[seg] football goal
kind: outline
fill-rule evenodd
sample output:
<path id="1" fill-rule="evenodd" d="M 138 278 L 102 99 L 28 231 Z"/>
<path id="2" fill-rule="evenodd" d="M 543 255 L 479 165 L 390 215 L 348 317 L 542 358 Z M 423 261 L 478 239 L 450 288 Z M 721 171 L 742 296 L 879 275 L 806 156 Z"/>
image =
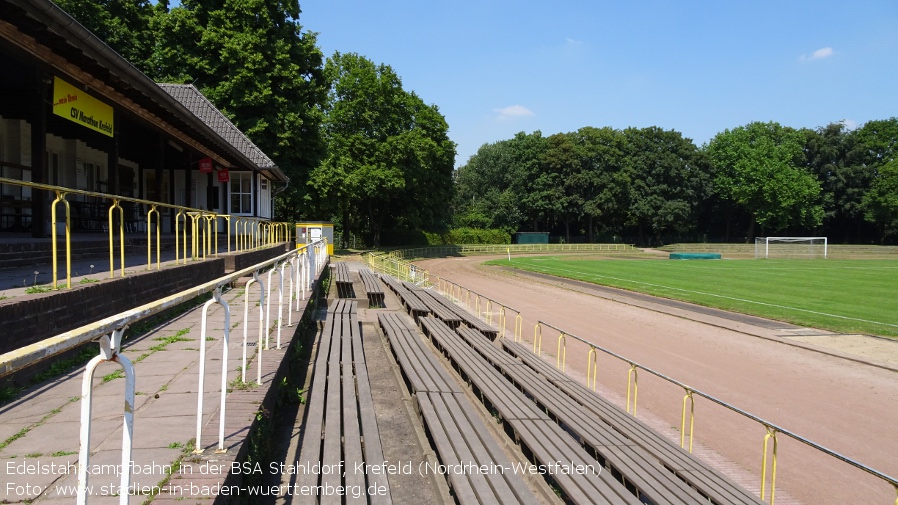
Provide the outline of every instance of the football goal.
<path id="1" fill-rule="evenodd" d="M 821 258 L 825 259 L 827 256 L 827 237 L 757 237 L 755 240 L 755 258 Z"/>

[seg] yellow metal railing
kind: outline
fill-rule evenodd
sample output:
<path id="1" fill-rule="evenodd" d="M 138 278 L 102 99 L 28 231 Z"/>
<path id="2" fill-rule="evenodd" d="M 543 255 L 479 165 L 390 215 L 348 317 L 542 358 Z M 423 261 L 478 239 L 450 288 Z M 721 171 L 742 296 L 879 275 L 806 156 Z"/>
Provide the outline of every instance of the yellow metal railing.
<path id="1" fill-rule="evenodd" d="M 553 253 L 630 252 L 635 253 L 640 251 L 630 244 L 607 244 L 466 244 L 439 246 L 434 246 L 406 249 L 392 251 L 388 254 L 400 259 L 405 260 L 424 258 L 432 258 L 463 255 L 512 254 L 545 253 Z"/>
<path id="2" fill-rule="evenodd" d="M 626 412 L 636 417 L 638 396 L 638 376 L 640 370 L 681 388 L 685 393 L 682 402 L 680 433 L 680 446 L 692 453 L 695 429 L 695 398 L 700 397 L 765 427 L 761 468 L 760 499 L 773 505 L 775 496 L 778 449 L 777 435 L 786 436 L 877 478 L 892 487 L 898 496 L 898 479 L 858 462 L 708 394 L 695 389 L 681 382 L 543 321 L 535 323 L 532 352 L 538 356 L 542 356 L 542 327 L 548 327 L 559 332 L 556 356 L 556 367 L 564 372 L 566 367 L 566 345 L 568 337 L 588 346 L 586 361 L 586 386 L 595 392 L 598 382 L 599 352 L 628 364 L 627 379 Z M 515 342 L 523 342 L 521 331 L 523 324 L 521 313 L 497 301 L 438 276 L 432 276 L 426 271 L 403 259 L 404 254 L 395 251 L 387 254 L 381 253 L 367 254 L 367 262 L 369 267 L 404 280 L 411 280 L 410 276 L 419 279 L 427 287 L 434 287 L 445 296 L 483 319 L 484 315 L 480 310 L 482 305 L 499 307 L 499 338 L 506 338 L 506 320 L 508 312 L 516 313 L 513 337 Z M 898 505 L 898 497 L 893 504 Z M 686 442 L 688 436 L 688 450 Z"/>
<path id="3" fill-rule="evenodd" d="M 192 237 L 190 256 L 195 261 L 218 255 L 219 246 L 218 233 L 218 219 L 224 219 L 227 226 L 227 249 L 230 254 L 232 241 L 237 252 L 269 247 L 290 240 L 291 227 L 289 223 L 269 222 L 261 218 L 228 215 L 171 204 L 135 198 L 81 190 L 0 177 L 0 184 L 28 188 L 55 194 L 55 199 L 49 203 L 51 216 L 50 220 L 52 259 L 52 289 L 59 289 L 58 255 L 59 251 L 57 226 L 62 225 L 57 212 L 58 205 L 62 204 L 65 211 L 65 227 L 66 287 L 71 289 L 72 217 L 71 203 L 86 203 L 82 202 L 70 202 L 67 198 L 72 195 L 96 200 L 92 204 L 106 209 L 106 219 L 101 231 L 108 232 L 110 269 L 109 278 L 115 277 L 115 235 L 118 234 L 120 276 L 125 277 L 125 239 L 126 225 L 136 224 L 138 220 L 127 222 L 123 203 L 127 202 L 135 206 L 135 213 L 141 204 L 147 209 L 142 221 L 147 230 L 147 271 L 153 268 L 153 245 L 155 244 L 155 269 L 161 269 L 162 208 L 174 212 L 175 263 L 179 264 L 182 258 L 187 263 L 188 253 L 187 230 L 189 221 Z M 235 224 L 235 232 L 233 238 L 230 225 L 232 217 Z M 103 222 L 99 212 L 92 218 L 96 221 Z"/>

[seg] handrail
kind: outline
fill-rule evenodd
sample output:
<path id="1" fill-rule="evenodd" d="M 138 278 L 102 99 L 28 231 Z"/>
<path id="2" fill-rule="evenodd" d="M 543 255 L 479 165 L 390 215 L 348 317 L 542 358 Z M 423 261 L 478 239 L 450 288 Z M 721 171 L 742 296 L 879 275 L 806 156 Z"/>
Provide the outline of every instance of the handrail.
<path id="1" fill-rule="evenodd" d="M 109 334 L 116 329 L 128 326 L 140 320 L 164 311 L 184 302 L 228 284 L 241 277 L 250 276 L 257 270 L 271 264 L 281 261 L 298 252 L 294 249 L 267 261 L 234 272 L 180 292 L 102 319 L 100 320 L 0 355 L 0 378 L 33 363 Z M 300 247 L 300 249 L 311 248 L 315 243 Z"/>
<path id="2" fill-rule="evenodd" d="M 689 386 L 684 383 L 657 371 L 626 358 L 619 354 L 563 330 L 549 323 L 540 320 L 537 324 L 547 326 L 561 332 L 570 337 L 595 349 L 626 362 L 631 365 L 630 373 L 638 369 L 646 372 L 684 389 L 687 393 L 687 398 L 691 399 L 695 396 L 699 396 L 716 404 L 762 425 L 768 430 L 768 434 L 765 438 L 765 449 L 771 432 L 785 435 L 812 448 L 870 474 L 893 485 L 898 487 L 898 479 L 865 465 L 793 432 L 781 426 L 732 405 L 707 393 Z M 636 402 L 634 386 L 633 403 L 633 414 L 635 417 Z M 692 433 L 690 429 L 690 446 Z M 686 402 L 684 398 L 684 414 Z M 694 405 L 690 411 L 694 412 Z M 628 405 L 630 397 L 628 393 Z M 694 418 L 690 423 L 694 422 Z"/>
<path id="3" fill-rule="evenodd" d="M 254 280 L 258 279 L 259 270 L 314 250 L 315 275 L 320 274 L 326 262 L 326 240 L 293 249 L 276 257 L 169 296 L 10 352 L 0 355 L 0 377 L 42 359 L 89 341 L 99 340 L 101 352 L 86 365 L 82 383 L 82 394 L 77 504 L 87 503 L 89 469 L 93 376 L 97 365 L 105 361 L 121 363 L 125 374 L 124 409 L 120 489 L 128 489 L 130 485 L 135 385 L 134 365 L 121 352 L 122 337 L 129 325 L 208 292 L 212 292 L 214 297 L 203 306 L 199 371 L 199 382 L 197 406 L 195 454 L 204 452 L 201 438 L 202 430 L 206 336 L 209 308 L 214 304 L 222 305 L 225 312 L 221 366 L 222 370 L 217 453 L 225 452 L 224 443 L 229 335 L 230 331 L 230 311 L 227 301 L 222 298 L 223 288 L 239 278 L 252 274 Z M 130 501 L 130 493 L 120 493 L 119 503 L 125 505 Z"/>
<path id="4" fill-rule="evenodd" d="M 605 244 L 464 244 L 422 247 L 396 250 L 384 253 L 405 260 L 420 258 L 445 257 L 456 254 L 466 255 L 471 254 L 515 254 L 549 252 L 637 252 L 638 250 L 631 244 L 603 243 Z"/>
<path id="5" fill-rule="evenodd" d="M 210 253 L 218 254 L 218 219 L 223 218 L 227 224 L 227 248 L 230 253 L 232 235 L 230 225 L 232 216 L 235 220 L 235 232 L 239 232 L 239 225 L 242 220 L 245 235 L 250 230 L 248 237 L 234 236 L 236 250 L 240 252 L 242 239 L 243 250 L 277 245 L 277 239 L 290 240 L 290 223 L 270 222 L 272 233 L 264 233 L 261 224 L 268 221 L 263 218 L 223 214 L 179 205 L 136 198 L 0 177 L 0 184 L 11 185 L 46 191 L 56 195 L 56 199 L 48 202 L 51 212 L 51 244 L 53 260 L 52 287 L 58 289 L 58 270 L 56 262 L 58 257 L 56 208 L 58 203 L 63 203 L 65 207 L 66 263 L 66 287 L 71 289 L 71 248 L 72 214 L 67 196 L 74 195 L 99 199 L 110 202 L 108 210 L 108 225 L 110 265 L 110 278 L 114 277 L 115 268 L 114 253 L 114 236 L 117 231 L 119 238 L 121 277 L 125 276 L 124 242 L 125 230 L 125 215 L 121 202 L 148 206 L 144 221 L 147 228 L 147 271 L 152 268 L 153 227 L 155 223 L 156 268 L 160 269 L 162 216 L 158 208 L 171 209 L 175 214 L 176 262 L 178 258 L 180 223 L 183 215 L 184 260 L 186 265 L 187 253 L 187 215 L 192 219 L 192 258 L 196 260 Z M 118 210 L 118 226 L 115 226 L 114 212 Z"/>

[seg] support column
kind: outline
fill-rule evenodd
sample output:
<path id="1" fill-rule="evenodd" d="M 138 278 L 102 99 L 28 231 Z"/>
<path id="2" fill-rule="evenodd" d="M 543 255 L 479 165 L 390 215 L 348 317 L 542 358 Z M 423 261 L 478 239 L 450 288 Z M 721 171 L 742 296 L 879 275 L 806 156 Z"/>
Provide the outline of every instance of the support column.
<path id="1" fill-rule="evenodd" d="M 46 183 L 49 178 L 46 157 L 46 138 L 48 105 L 50 101 L 50 87 L 51 77 L 42 68 L 37 68 L 34 75 L 34 86 L 33 105 L 29 121 L 31 125 L 31 160 L 32 182 L 41 183 Z M 45 217 L 47 213 L 49 199 L 46 191 L 40 190 L 32 190 L 31 211 L 32 215 L 31 228 L 32 237 L 41 238 L 46 237 L 45 226 Z M 50 231 L 55 234 L 55 229 Z"/>
<path id="2" fill-rule="evenodd" d="M 117 195 L 121 195 L 120 178 L 118 161 L 119 159 L 119 144 L 120 128 L 119 124 L 120 118 L 117 110 L 113 109 L 113 123 L 114 127 L 113 136 L 109 140 L 107 152 L 107 163 L 108 181 L 107 191 L 112 194 Z"/>
<path id="3" fill-rule="evenodd" d="M 174 164 L 169 164 L 169 178 L 170 190 L 169 201 L 165 203 L 176 204 L 176 196 L 175 171 Z M 169 209 L 169 229 L 174 232 L 175 212 Z M 179 153 L 174 153 L 176 158 L 180 158 Z"/>

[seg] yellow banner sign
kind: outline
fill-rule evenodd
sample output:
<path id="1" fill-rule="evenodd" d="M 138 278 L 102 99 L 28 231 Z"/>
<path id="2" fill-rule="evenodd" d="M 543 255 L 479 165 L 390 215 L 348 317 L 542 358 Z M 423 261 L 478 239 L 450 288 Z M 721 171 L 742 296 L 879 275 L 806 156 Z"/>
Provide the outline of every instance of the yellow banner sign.
<path id="1" fill-rule="evenodd" d="M 114 137 L 113 117 L 114 119 L 113 108 L 74 86 L 54 76 L 53 99 L 53 114 L 80 124 L 110 137 Z"/>

